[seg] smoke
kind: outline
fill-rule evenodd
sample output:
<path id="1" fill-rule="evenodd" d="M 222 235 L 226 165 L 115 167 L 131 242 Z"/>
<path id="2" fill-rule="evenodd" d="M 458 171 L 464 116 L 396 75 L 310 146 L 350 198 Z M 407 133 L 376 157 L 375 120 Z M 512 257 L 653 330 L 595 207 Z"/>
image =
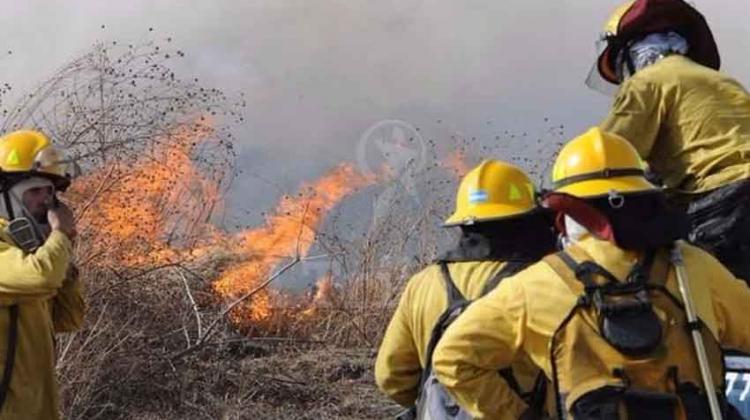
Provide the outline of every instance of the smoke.
<path id="1" fill-rule="evenodd" d="M 243 209 L 269 207 L 283 190 L 293 190 L 302 180 L 317 176 L 342 161 L 354 160 L 357 140 L 368 127 L 382 119 L 400 119 L 419 127 L 425 138 L 445 143 L 455 133 L 488 141 L 504 141 L 504 132 L 543 131 L 546 123 L 564 124 L 570 136 L 597 122 L 604 114 L 610 100 L 586 89 L 582 82 L 594 57 L 593 44 L 601 24 L 618 0 L 565 0 L 550 2 L 519 0 L 469 0 L 458 2 L 443 0 L 270 0 L 234 1 L 136 0 L 125 2 L 76 1 L 66 2 L 4 0 L 0 26 L 0 80 L 12 83 L 17 94 L 34 85 L 98 39 L 133 41 L 171 36 L 187 55 L 182 72 L 226 91 L 244 91 L 248 102 L 245 122 L 238 130 L 243 173 L 235 184 L 235 216 L 244 220 Z M 720 42 L 726 70 L 747 81 L 750 71 L 745 53 L 750 45 L 750 30 L 744 19 L 750 6 L 742 2 L 724 0 L 700 3 Z"/>

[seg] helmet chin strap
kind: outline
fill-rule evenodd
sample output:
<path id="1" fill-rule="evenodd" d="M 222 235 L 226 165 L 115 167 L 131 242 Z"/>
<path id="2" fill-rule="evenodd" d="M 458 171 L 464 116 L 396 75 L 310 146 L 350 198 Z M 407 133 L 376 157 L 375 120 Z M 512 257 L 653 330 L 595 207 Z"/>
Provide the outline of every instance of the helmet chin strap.
<path id="1" fill-rule="evenodd" d="M 3 199 L 9 220 L 13 220 L 15 217 L 13 209 L 10 193 L 8 188 L 4 188 L 2 194 L 3 192 Z"/>

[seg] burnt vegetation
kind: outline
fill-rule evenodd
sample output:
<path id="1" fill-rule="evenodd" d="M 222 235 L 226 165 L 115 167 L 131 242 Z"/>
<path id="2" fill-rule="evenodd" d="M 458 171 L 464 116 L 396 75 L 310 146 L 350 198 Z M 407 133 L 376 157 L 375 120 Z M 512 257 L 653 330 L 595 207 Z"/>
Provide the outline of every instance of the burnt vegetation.
<path id="1" fill-rule="evenodd" d="M 357 174 L 352 167 L 335 168 L 329 177 L 282 198 L 265 225 L 242 233 L 222 230 L 223 200 L 235 175 L 234 129 L 243 122 L 244 96 L 206 87 L 196 78 L 179 76 L 176 70 L 185 53 L 174 47 L 171 38 L 134 44 L 99 43 L 61 68 L 29 94 L 17 95 L 12 107 L 2 100 L 3 131 L 32 126 L 49 134 L 81 172 L 64 198 L 76 209 L 79 235 L 76 245 L 76 261 L 84 278 L 89 309 L 83 330 L 58 338 L 58 369 L 64 419 L 323 418 L 383 418 L 399 410 L 376 391 L 372 374 L 373 357 L 406 279 L 436 256 L 440 247 L 451 240 L 452 233 L 438 227 L 452 201 L 457 179 L 467 164 L 491 156 L 509 159 L 540 176 L 549 168 L 539 166 L 537 156 L 549 156 L 563 137 L 563 127 L 546 128 L 535 136 L 502 132 L 487 139 L 452 137 L 449 148 L 457 153 L 447 165 L 436 140 L 425 140 L 426 162 L 417 169 L 400 172 L 397 179 Z M 279 277 L 300 275 L 300 269 L 313 262 L 326 266 L 317 284 L 304 293 L 288 293 L 273 286 Z M 371 214 L 355 218 L 341 200 L 364 192 L 378 198 Z M 338 176 L 362 181 L 355 189 L 328 188 L 322 181 L 335 182 Z M 509 157 L 505 149 L 514 142 L 524 145 L 526 157 Z M 216 287 L 231 273 L 242 286 L 228 291 Z M 15 92 L 6 84 L 0 86 L 0 100 Z M 261 236 L 274 245 L 263 249 Z"/>

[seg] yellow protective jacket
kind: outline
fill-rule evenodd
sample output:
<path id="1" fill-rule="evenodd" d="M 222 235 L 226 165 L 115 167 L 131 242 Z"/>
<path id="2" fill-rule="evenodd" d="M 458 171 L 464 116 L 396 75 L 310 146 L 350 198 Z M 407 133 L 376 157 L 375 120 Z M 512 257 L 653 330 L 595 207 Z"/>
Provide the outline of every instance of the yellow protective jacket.
<path id="1" fill-rule="evenodd" d="M 25 254 L 3 233 L 7 222 L 0 220 L 0 307 L 0 370 L 5 368 L 8 345 L 8 333 L 10 326 L 9 306 L 18 305 L 18 333 L 14 366 L 7 397 L 0 413 L 0 420 L 46 420 L 59 418 L 58 407 L 59 400 L 55 369 L 55 352 L 54 333 L 77 330 L 82 325 L 85 308 L 80 286 L 76 276 L 66 276 L 70 270 L 72 246 L 66 235 L 58 231 L 53 231 L 44 244 L 34 254 Z"/>
<path id="2" fill-rule="evenodd" d="M 630 141 L 654 171 L 662 177 L 667 187 L 674 189 L 676 193 L 695 193 L 708 191 L 736 181 L 750 178 L 750 95 L 738 82 L 724 74 L 696 63 L 683 56 L 673 55 L 643 69 L 624 82 L 619 90 L 610 113 L 600 126 L 604 130 L 618 134 Z"/>
<path id="3" fill-rule="evenodd" d="M 413 405 L 418 396 L 420 375 L 428 357 L 426 353 L 433 329 L 439 317 L 448 308 L 448 299 L 439 265 L 433 264 L 413 276 L 406 285 L 398 306 L 388 326 L 377 356 L 375 371 L 376 382 L 381 390 L 391 398 L 405 407 Z M 491 261 L 482 262 L 460 262 L 450 263 L 448 267 L 455 285 L 467 299 L 475 299 L 481 296 L 485 284 L 501 270 L 506 263 Z M 495 371 L 495 380 L 505 385 L 496 392 L 497 403 L 504 407 L 510 418 L 517 419 L 527 407 L 525 402 L 519 397 Z M 519 359 L 512 367 L 515 378 L 523 391 L 531 390 L 539 369 L 534 367 L 530 362 Z"/>
<path id="4" fill-rule="evenodd" d="M 552 378 L 550 347 L 553 335 L 576 303 L 578 297 L 547 263 L 542 261 L 505 280 L 492 292 L 475 302 L 449 327 L 436 349 L 433 359 L 434 373 L 458 403 L 478 419 L 508 418 L 503 402 L 507 385 L 498 379 L 495 372 L 525 357 L 544 370 L 548 378 Z M 744 282 L 736 279 L 715 259 L 704 251 L 688 245 L 683 245 L 685 264 L 698 314 L 722 345 L 744 351 L 750 351 L 750 330 L 744 317 L 739 316 L 750 301 L 750 290 Z M 619 279 L 625 279 L 640 256 L 617 248 L 614 244 L 588 237 L 575 245 Z M 670 270 L 666 285 L 672 294 L 679 297 L 674 270 Z"/>

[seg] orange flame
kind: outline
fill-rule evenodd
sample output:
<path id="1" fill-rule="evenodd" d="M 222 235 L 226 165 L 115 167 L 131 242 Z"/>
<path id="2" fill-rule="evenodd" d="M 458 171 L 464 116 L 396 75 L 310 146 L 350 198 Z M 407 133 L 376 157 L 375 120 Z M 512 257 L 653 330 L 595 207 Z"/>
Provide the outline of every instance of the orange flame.
<path id="1" fill-rule="evenodd" d="M 199 139 L 208 138 L 213 128 L 203 122 L 187 126 L 183 126 L 156 142 L 158 146 L 153 150 L 145 151 L 132 163 L 117 161 L 74 182 L 70 194 L 76 202 L 85 202 L 78 218 L 83 222 L 79 228 L 90 240 L 90 260 L 131 266 L 164 263 L 179 256 L 175 244 L 185 247 L 196 245 L 179 243 L 181 239 L 189 237 L 198 238 L 197 230 L 202 230 L 203 236 L 212 237 L 212 228 L 205 221 L 214 209 L 211 205 L 218 202 L 219 192 L 216 183 L 204 177 L 194 164 L 192 156 Z"/>
<path id="2" fill-rule="evenodd" d="M 336 292 L 336 290 L 331 273 L 326 273 L 316 281 L 315 288 L 315 292 L 309 305 L 308 309 L 302 312 L 302 315 L 309 317 L 317 313 L 318 309 L 330 304 Z"/>
<path id="3" fill-rule="evenodd" d="M 268 278 L 279 264 L 288 258 L 305 258 L 316 240 L 316 233 L 330 211 L 344 198 L 359 188 L 376 182 L 376 176 L 365 176 L 349 164 L 338 165 L 316 181 L 304 184 L 295 195 L 282 198 L 263 226 L 232 234 L 218 229 L 208 221 L 216 205 L 222 204 L 218 184 L 197 167 L 194 158 L 197 146 L 211 137 L 213 127 L 204 123 L 182 127 L 158 141 L 156 146 L 129 164 L 118 160 L 77 180 L 69 192 L 71 200 L 78 203 L 81 235 L 88 246 L 87 262 L 110 267 L 139 268 L 172 263 L 219 250 L 227 251 L 237 261 L 216 278 L 210 286 L 214 293 L 224 301 L 233 300 L 254 290 Z M 261 289 L 231 313 L 230 318 L 240 327 L 268 319 L 271 314 L 275 296 L 269 289 Z"/>
<path id="4" fill-rule="evenodd" d="M 246 259 L 243 263 L 228 270 L 214 283 L 214 290 L 220 296 L 227 298 L 234 298 L 252 291 L 269 276 L 274 268 L 282 261 L 294 256 L 305 257 L 315 241 L 316 231 L 324 220 L 325 215 L 342 199 L 356 190 L 373 182 L 373 178 L 363 175 L 348 164 L 342 164 L 329 172 L 316 182 L 304 185 L 295 197 L 287 196 L 283 198 L 264 226 L 243 232 L 239 236 L 241 251 Z M 270 316 L 269 294 L 264 290 L 253 297 L 251 304 L 245 305 L 244 310 L 235 311 L 232 318 L 240 323 L 242 319 L 262 320 Z"/>

